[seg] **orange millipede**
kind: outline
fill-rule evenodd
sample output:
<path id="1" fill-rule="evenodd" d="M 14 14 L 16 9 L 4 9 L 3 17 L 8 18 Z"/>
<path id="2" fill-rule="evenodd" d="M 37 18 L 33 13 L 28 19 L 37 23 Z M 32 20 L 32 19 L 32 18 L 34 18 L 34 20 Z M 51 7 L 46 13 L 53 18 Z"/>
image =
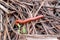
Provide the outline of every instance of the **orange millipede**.
<path id="1" fill-rule="evenodd" d="M 39 16 L 31 18 L 29 18 L 25 20 L 20 20 L 20 19 L 15 21 L 16 25 L 18 23 L 25 24 L 32 21 L 37 20 L 44 17 L 43 15 L 39 15 Z"/>

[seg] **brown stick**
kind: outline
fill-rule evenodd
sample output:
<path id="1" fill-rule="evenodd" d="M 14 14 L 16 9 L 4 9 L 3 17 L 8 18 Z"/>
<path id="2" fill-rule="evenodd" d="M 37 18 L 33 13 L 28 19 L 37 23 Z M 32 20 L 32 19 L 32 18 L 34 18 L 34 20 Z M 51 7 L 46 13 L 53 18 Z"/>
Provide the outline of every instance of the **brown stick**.
<path id="1" fill-rule="evenodd" d="M 2 33 L 0 31 L 0 40 L 2 40 Z"/>
<path id="2" fill-rule="evenodd" d="M 6 33 L 6 29 L 4 32 L 4 40 L 6 40 L 6 35 L 7 37 Z"/>

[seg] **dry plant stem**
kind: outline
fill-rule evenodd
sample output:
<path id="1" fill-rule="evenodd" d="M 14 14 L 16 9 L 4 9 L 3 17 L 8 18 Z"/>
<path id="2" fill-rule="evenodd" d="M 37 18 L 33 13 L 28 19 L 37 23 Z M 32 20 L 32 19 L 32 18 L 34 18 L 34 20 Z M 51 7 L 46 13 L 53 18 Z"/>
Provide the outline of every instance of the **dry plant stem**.
<path id="1" fill-rule="evenodd" d="M 35 22 L 31 22 L 31 23 L 33 27 L 30 30 L 29 33 L 31 33 L 31 31 L 34 32 L 32 34 L 35 34 L 36 33 L 37 35 L 36 28 L 35 28 Z M 34 11 L 33 10 L 34 10 L 34 5 L 33 5 L 33 9 L 32 10 L 33 12 L 32 11 L 30 16 L 33 17 L 34 16 Z M 33 13 L 33 14 L 32 14 Z M 33 31 L 32 30 L 33 30 Z"/>
<path id="2" fill-rule="evenodd" d="M 43 22 L 42 24 L 48 36 L 48 34 L 47 27 Z"/>
<path id="3" fill-rule="evenodd" d="M 30 32 L 29 27 L 30 29 L 30 24 L 27 23 L 27 30 L 29 35 Z"/>
<path id="4" fill-rule="evenodd" d="M 0 31 L 0 40 L 2 40 L 2 33 Z"/>
<path id="5" fill-rule="evenodd" d="M 29 31 L 30 34 L 33 29 L 32 27 Z"/>
<path id="6" fill-rule="evenodd" d="M 6 29 L 5 28 L 4 35 L 4 40 L 6 40 L 6 35 L 7 37 L 6 33 Z"/>
<path id="7" fill-rule="evenodd" d="M 51 8 L 54 9 L 52 8 L 60 9 L 60 6 L 54 6 L 56 7 L 52 6 L 43 6 L 47 8 Z"/>
<path id="8" fill-rule="evenodd" d="M 45 2 L 45 0 L 44 0 L 39 8 L 36 12 L 34 16 L 35 17 L 36 16 L 38 12 L 41 8 Z M 34 35 L 34 30 L 37 34 L 35 27 L 34 28 L 33 33 Z M 35 23 L 31 23 L 33 24 Z M 33 25 L 33 26 L 34 26 L 35 25 Z"/>
<path id="9" fill-rule="evenodd" d="M 33 33 L 31 34 L 35 34 L 36 31 L 37 34 L 35 27 L 35 22 L 31 22 L 31 23 L 33 27 L 32 26 L 33 30 Z M 31 30 L 31 29 L 30 28 L 30 30 Z"/>
<path id="10" fill-rule="evenodd" d="M 38 21 L 32 23 L 33 27 L 32 27 L 29 32 L 30 34 L 32 30 L 33 30 L 33 35 L 34 33 L 37 34 L 36 28 L 35 27 L 35 25 L 37 22 Z M 34 28 L 34 29 L 33 29 L 33 28 Z"/>
<path id="11" fill-rule="evenodd" d="M 35 22 L 32 21 L 31 23 L 33 27 L 30 29 L 29 33 L 31 33 L 30 31 L 34 32 L 31 34 L 37 33 L 34 25 L 35 25 Z M 33 17 L 33 14 L 34 12 L 32 12 L 33 10 L 35 8 L 33 7 L 32 11 L 29 10 L 29 12 L 30 14 L 28 14 L 32 18 Z M 34 28 L 32 29 L 32 28 Z M 33 31 L 32 31 L 33 30 Z"/>
<path id="12" fill-rule="evenodd" d="M 7 9 L 3 6 L 0 4 L 0 8 L 6 12 L 7 13 L 9 13 L 8 9 Z"/>
<path id="13" fill-rule="evenodd" d="M 33 27 L 32 26 L 33 30 L 33 33 L 31 34 L 35 34 L 36 30 L 35 28 L 35 24 L 36 23 L 32 22 L 31 23 Z"/>
<path id="14" fill-rule="evenodd" d="M 8 5 L 9 4 L 9 0 L 7 0 Z"/>
<path id="15" fill-rule="evenodd" d="M 8 23 L 7 21 L 4 25 L 6 29 L 6 32 L 8 36 L 8 39 L 11 40 L 8 30 L 7 23 Z M 7 13 L 6 15 L 6 22 L 7 20 Z"/>
<path id="16" fill-rule="evenodd" d="M 19 34 L 19 33 L 14 30 L 12 25 L 9 23 L 11 29 L 14 33 Z M 7 22 L 9 22 L 9 19 L 7 14 L 6 18 L 7 16 L 6 20 L 7 18 Z"/>
<path id="17" fill-rule="evenodd" d="M 44 0 L 36 12 L 34 16 L 35 17 L 38 13 L 41 8 L 44 4 L 46 0 Z"/>
<path id="18" fill-rule="evenodd" d="M 8 36 L 8 39 L 11 40 L 8 30 L 7 26 L 5 25 L 7 24 L 4 24 L 6 29 L 6 32 Z"/>
<path id="19" fill-rule="evenodd" d="M 0 9 L 0 32 L 4 31 L 3 30 L 2 21 L 2 11 Z"/>
<path id="20" fill-rule="evenodd" d="M 32 26 L 33 26 L 30 30 L 33 28 L 33 33 L 31 34 L 34 34 L 36 32 L 37 33 L 34 25 L 36 24 L 32 22 L 31 21 Z M 32 10 L 31 12 L 28 8 L 29 12 L 28 13 L 30 14 L 28 14 L 31 19 L 33 17 Z M 29 31 L 29 33 L 30 33 L 30 32 Z"/>
<path id="21" fill-rule="evenodd" d="M 0 1 L 4 1 L 2 0 L 0 0 Z"/>
<path id="22" fill-rule="evenodd" d="M 16 35 L 16 40 L 18 40 L 19 39 L 19 35 L 17 33 Z"/>
<path id="23" fill-rule="evenodd" d="M 3 30 L 2 21 L 2 15 L 3 13 L 1 9 L 0 12 L 0 40 L 2 40 L 2 34 Z"/>
<path id="24" fill-rule="evenodd" d="M 1 1 L 1 2 L 6 4 L 8 6 L 10 5 L 4 1 Z"/>
<path id="25" fill-rule="evenodd" d="M 28 34 L 33 33 L 31 32 L 33 29 L 33 27 L 31 26 L 32 25 L 27 23 L 27 28 Z M 29 28 L 32 27 L 31 29 Z"/>
<path id="26" fill-rule="evenodd" d="M 21 19 L 17 16 L 15 15 L 13 16 L 17 18 L 15 19 Z"/>
<path id="27" fill-rule="evenodd" d="M 27 5 L 22 5 L 20 4 L 18 5 L 24 8 L 30 12 L 28 13 L 32 13 L 30 11 L 26 6 Z M 21 12 L 16 11 L 19 13 Z M 15 2 L 14 1 L 14 3 L 15 3 Z M 18 4 L 18 3 L 17 2 L 17 4 Z"/>
<path id="28" fill-rule="evenodd" d="M 23 17 L 22 18 L 23 15 L 21 13 L 21 8 L 18 7 L 19 10 L 18 11 L 15 9 L 18 14 L 19 14 L 22 19 Z M 17 19 L 20 19 L 18 16 L 14 15 Z"/>
<path id="29" fill-rule="evenodd" d="M 33 4 L 25 2 L 16 1 L 16 0 L 15 1 L 20 4 L 24 4 L 33 6 Z"/>
<path id="30" fill-rule="evenodd" d="M 11 1 L 19 6 L 24 7 L 22 8 L 26 8 L 26 6 L 22 4 L 17 3 L 11 0 L 9 1 Z"/>
<path id="31" fill-rule="evenodd" d="M 22 13 L 21 14 L 22 9 L 19 7 L 18 6 L 19 11 L 18 9 L 20 17 L 24 19 L 26 19 Z"/>
<path id="32" fill-rule="evenodd" d="M 19 35 L 19 40 L 26 40 L 26 36 L 22 36 L 24 35 L 20 36 Z"/>

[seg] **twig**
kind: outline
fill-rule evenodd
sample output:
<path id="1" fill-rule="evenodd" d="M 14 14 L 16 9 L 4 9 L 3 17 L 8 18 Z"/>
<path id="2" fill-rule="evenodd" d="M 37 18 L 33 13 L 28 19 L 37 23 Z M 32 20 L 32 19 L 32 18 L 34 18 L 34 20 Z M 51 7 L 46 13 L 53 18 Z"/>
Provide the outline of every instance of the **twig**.
<path id="1" fill-rule="evenodd" d="M 8 39 L 6 37 L 7 35 L 6 34 L 6 30 L 5 28 L 4 35 L 4 40 Z"/>
<path id="2" fill-rule="evenodd" d="M 8 9 L 3 6 L 0 4 L 0 8 L 3 10 L 7 13 L 9 13 Z"/>
<path id="3" fill-rule="evenodd" d="M 0 31 L 0 40 L 2 40 L 2 33 Z"/>
<path id="4" fill-rule="evenodd" d="M 8 30 L 7 23 L 8 23 L 7 21 L 4 25 L 6 29 L 6 32 L 8 36 L 9 40 L 11 40 Z M 6 21 L 7 19 L 7 13 L 6 15 Z"/>
<path id="5" fill-rule="evenodd" d="M 35 17 L 41 8 L 44 4 L 46 0 L 44 0 L 36 12 L 34 16 Z"/>

